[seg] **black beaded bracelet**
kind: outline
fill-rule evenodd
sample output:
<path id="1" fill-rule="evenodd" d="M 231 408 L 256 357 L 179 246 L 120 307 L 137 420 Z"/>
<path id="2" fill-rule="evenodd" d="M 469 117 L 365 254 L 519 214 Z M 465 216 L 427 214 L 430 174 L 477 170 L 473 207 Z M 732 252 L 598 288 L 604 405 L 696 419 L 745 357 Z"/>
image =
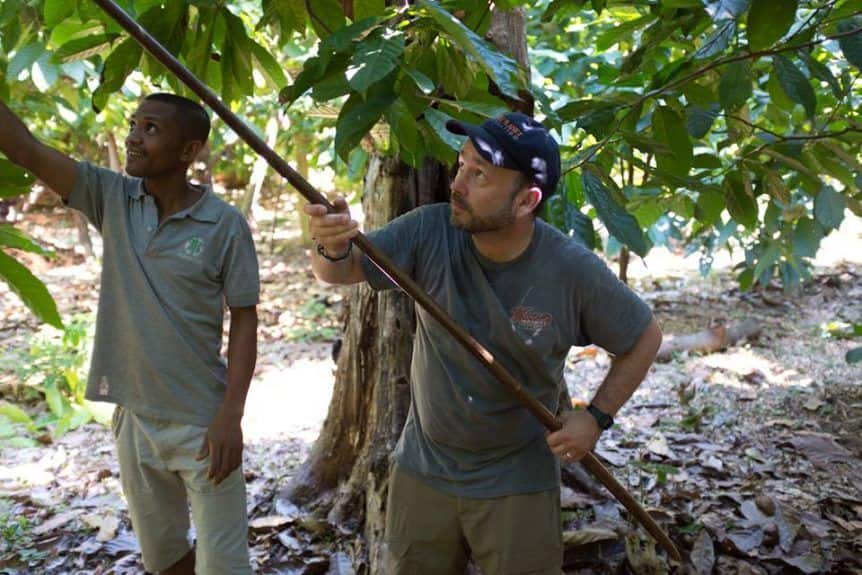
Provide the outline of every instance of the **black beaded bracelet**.
<path id="1" fill-rule="evenodd" d="M 328 261 L 333 262 L 338 262 L 342 261 L 346 259 L 351 255 L 353 243 L 350 242 L 345 252 L 341 255 L 334 257 L 329 255 L 322 244 L 318 243 L 316 249 L 317 253 L 321 256 Z"/>

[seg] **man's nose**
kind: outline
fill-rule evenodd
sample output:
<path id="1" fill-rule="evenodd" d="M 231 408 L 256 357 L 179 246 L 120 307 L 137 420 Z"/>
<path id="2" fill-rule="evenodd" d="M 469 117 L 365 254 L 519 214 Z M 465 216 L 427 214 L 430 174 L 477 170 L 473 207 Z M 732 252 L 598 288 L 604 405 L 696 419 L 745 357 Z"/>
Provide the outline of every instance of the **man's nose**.
<path id="1" fill-rule="evenodd" d="M 455 175 L 450 185 L 450 192 L 456 193 L 460 196 L 465 196 L 467 192 L 466 178 L 464 175 L 464 171 L 458 171 Z"/>

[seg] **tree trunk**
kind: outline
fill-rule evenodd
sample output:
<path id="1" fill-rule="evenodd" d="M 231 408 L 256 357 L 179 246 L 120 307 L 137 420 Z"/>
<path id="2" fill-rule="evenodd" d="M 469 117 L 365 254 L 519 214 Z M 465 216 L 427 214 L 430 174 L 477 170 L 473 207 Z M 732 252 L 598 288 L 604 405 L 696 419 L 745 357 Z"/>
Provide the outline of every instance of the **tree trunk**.
<path id="1" fill-rule="evenodd" d="M 389 463 L 389 458 L 403 426 L 409 405 L 409 372 L 415 326 L 412 301 L 400 290 L 378 293 L 363 284 L 355 287 L 344 308 L 345 334 L 338 361 L 333 397 L 320 435 L 309 456 L 281 496 L 324 515 L 333 524 L 363 533 L 372 573 L 377 572 L 380 558 L 380 542 L 383 534 Z M 363 198 L 363 210 L 366 215 L 366 229 L 372 230 L 420 204 L 444 201 L 449 191 L 445 168 L 430 160 L 419 170 L 412 169 L 398 159 L 373 156 L 369 162 Z"/>
<path id="2" fill-rule="evenodd" d="M 254 163 L 251 174 L 249 184 L 239 203 L 238 208 L 247 218 L 251 215 L 250 221 L 255 222 L 257 214 L 254 208 L 257 200 L 259 198 L 269 166 L 265 157 L 259 156 Z M 265 129 L 266 145 L 273 149 L 275 148 L 277 138 L 279 130 L 278 111 L 267 121 Z"/>
<path id="3" fill-rule="evenodd" d="M 409 374 L 415 325 L 412 301 L 401 292 L 375 293 L 363 284 L 354 288 L 344 308 L 345 335 L 338 362 L 332 400 L 321 433 L 310 454 L 281 496 L 327 517 L 330 522 L 363 534 L 370 573 L 380 573 L 390 455 L 401 432 L 409 405 Z M 411 169 L 398 159 L 372 156 L 366 176 L 363 203 L 367 231 L 379 228 L 394 217 L 419 205 L 447 200 L 449 184 L 447 169 L 429 159 L 418 169 Z M 492 38 L 506 51 L 526 55 L 526 49 L 510 50 L 508 46 L 526 46 L 525 23 L 522 9 L 508 12 L 495 12 L 492 28 L 508 30 Z"/>

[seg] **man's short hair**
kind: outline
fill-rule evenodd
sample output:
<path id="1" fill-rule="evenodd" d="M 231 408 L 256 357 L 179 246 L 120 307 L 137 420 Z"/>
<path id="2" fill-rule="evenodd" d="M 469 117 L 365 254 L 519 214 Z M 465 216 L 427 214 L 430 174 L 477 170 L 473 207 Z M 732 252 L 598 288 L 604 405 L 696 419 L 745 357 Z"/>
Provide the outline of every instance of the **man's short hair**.
<path id="1" fill-rule="evenodd" d="M 187 140 L 198 140 L 204 143 L 207 141 L 210 130 L 210 119 L 205 109 L 198 103 L 184 97 L 169 93 L 153 93 L 143 99 L 166 103 L 173 106 L 176 110 L 178 118 L 183 126 L 183 130 Z"/>

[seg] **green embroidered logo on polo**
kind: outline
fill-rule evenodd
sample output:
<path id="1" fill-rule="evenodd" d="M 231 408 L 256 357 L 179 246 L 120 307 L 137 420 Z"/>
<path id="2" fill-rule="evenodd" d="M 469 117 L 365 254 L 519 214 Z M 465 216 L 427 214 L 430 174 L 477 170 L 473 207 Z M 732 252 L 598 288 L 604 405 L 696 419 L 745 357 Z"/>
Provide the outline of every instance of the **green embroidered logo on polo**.
<path id="1" fill-rule="evenodd" d="M 190 258 L 199 259 L 203 251 L 204 245 L 202 238 L 195 236 L 186 241 L 183 247 L 183 254 Z"/>

